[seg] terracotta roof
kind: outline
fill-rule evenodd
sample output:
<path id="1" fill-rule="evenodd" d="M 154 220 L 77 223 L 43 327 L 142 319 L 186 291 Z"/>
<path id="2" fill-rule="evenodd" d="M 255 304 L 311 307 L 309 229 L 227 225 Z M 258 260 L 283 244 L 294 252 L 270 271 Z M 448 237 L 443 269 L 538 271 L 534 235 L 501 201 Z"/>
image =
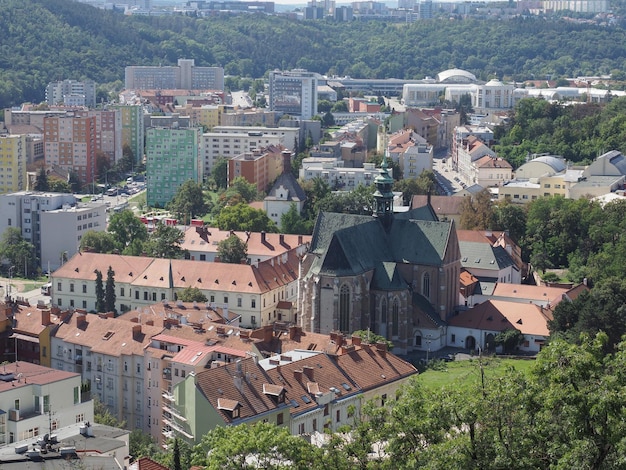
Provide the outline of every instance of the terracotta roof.
<path id="1" fill-rule="evenodd" d="M 163 331 L 163 335 L 158 335 L 152 338 L 155 340 L 162 340 L 173 344 L 190 345 L 202 342 L 208 346 L 218 346 L 222 349 L 227 348 L 234 351 L 245 352 L 255 350 L 255 345 L 260 341 L 251 337 L 251 332 L 237 327 L 218 324 L 206 324 L 203 330 L 199 330 L 188 325 L 170 324 Z M 230 355 L 237 355 L 234 352 Z"/>
<path id="2" fill-rule="evenodd" d="M 468 271 L 464 269 L 461 269 L 460 274 L 460 281 L 461 287 L 471 285 L 480 281 L 477 278 L 472 274 Z"/>
<path id="3" fill-rule="evenodd" d="M 413 365 L 386 351 L 386 346 L 383 346 L 383 350 L 379 350 L 379 346 L 363 344 L 336 356 L 334 360 L 337 364 L 352 380 L 356 385 L 364 391 L 370 390 L 378 387 L 386 383 L 392 382 L 412 375 L 417 374 L 417 370 Z"/>
<path id="4" fill-rule="evenodd" d="M 168 470 L 168 468 L 162 465 L 147 457 L 141 457 L 136 461 L 130 465 L 129 470 Z"/>
<path id="5" fill-rule="evenodd" d="M 585 291 L 588 291 L 589 289 L 587 285 L 583 283 L 576 285 L 563 294 L 565 299 L 566 298 L 571 301 L 576 300 L 581 293 Z"/>
<path id="6" fill-rule="evenodd" d="M 208 369 L 197 373 L 195 379 L 198 388 L 226 423 L 235 423 L 258 415 L 263 413 L 272 411 L 287 405 L 277 403 L 269 396 L 263 393 L 263 385 L 271 382 L 263 369 L 251 357 L 213 369 Z M 229 411 L 219 407 L 224 406 L 224 402 L 217 400 L 229 400 L 231 405 L 233 401 L 237 402 L 241 405 L 239 409 L 239 417 L 233 419 Z"/>
<path id="7" fill-rule="evenodd" d="M 56 329 L 54 336 L 68 343 L 90 347 L 91 351 L 115 356 L 128 355 L 143 355 L 143 350 L 150 342 L 152 337 L 163 331 L 163 326 L 135 325 L 140 328 L 140 333 L 134 333 L 128 322 L 114 318 L 108 318 L 95 314 L 83 314 L 75 313 Z"/>
<path id="8" fill-rule="evenodd" d="M 264 293 L 296 280 L 299 260 L 295 248 L 274 258 L 259 263 L 258 267 L 245 264 L 211 263 L 201 261 L 183 260 L 177 259 L 173 260 L 153 258 L 93 253 L 77 253 L 60 268 L 52 274 L 52 278 L 60 278 L 95 281 L 95 270 L 99 270 L 105 275 L 110 265 L 114 271 L 116 283 L 128 283 L 134 286 L 143 286 L 169 288 L 170 284 L 170 272 L 172 288 L 183 289 L 187 287 L 195 287 L 201 290 L 216 290 L 243 293 Z"/>
<path id="9" fill-rule="evenodd" d="M 490 155 L 486 155 L 474 161 L 474 165 L 479 168 L 497 168 L 512 169 L 512 166 L 505 160 L 501 158 L 494 158 Z"/>
<path id="10" fill-rule="evenodd" d="M 80 376 L 80 374 L 48 368 L 43 366 L 21 361 L 5 364 L 0 367 L 0 377 L 5 378 L 0 381 L 0 392 L 31 385 L 45 385 Z M 20 374 L 19 379 L 15 378 Z"/>
<path id="11" fill-rule="evenodd" d="M 44 310 L 31 306 L 18 305 L 16 310 L 13 315 L 14 319 L 13 332 L 36 336 L 38 337 L 46 328 L 47 326 L 60 323 L 60 319 L 56 314 L 51 314 L 49 309 Z"/>
<path id="12" fill-rule="evenodd" d="M 146 307 L 141 307 L 136 310 L 131 310 L 117 317 L 124 320 L 136 322 L 144 324 L 151 322 L 156 325 L 163 324 L 163 320 L 167 318 L 175 319 L 180 323 L 185 323 L 195 327 L 201 327 L 205 323 L 225 323 L 228 321 L 236 319 L 239 315 L 229 310 L 225 311 L 224 309 L 215 305 L 212 308 L 210 303 L 198 302 L 161 301 Z"/>
<path id="13" fill-rule="evenodd" d="M 449 326 L 463 327 L 481 330 L 500 331 L 513 328 L 520 330 L 524 334 L 539 335 L 547 337 L 549 333 L 547 322 L 551 317 L 550 312 L 534 304 L 491 300 L 480 304 L 451 318 L 448 322 Z"/>
<path id="14" fill-rule="evenodd" d="M 493 297 L 503 297 L 526 301 L 535 301 L 546 302 L 552 305 L 558 303 L 562 299 L 562 295 L 567 292 L 566 288 L 551 287 L 531 285 L 516 284 L 498 283 L 495 288 L 493 293 Z"/>

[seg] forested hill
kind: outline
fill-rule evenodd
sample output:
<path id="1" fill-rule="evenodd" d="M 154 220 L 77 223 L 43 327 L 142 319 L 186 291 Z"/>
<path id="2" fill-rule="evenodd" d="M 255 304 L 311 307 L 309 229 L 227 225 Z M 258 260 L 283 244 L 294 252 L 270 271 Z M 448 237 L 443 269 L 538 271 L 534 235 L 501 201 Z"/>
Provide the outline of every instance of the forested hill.
<path id="1" fill-rule="evenodd" d="M 174 65 L 178 58 L 194 58 L 198 66 L 223 65 L 227 74 L 257 77 L 272 69 L 300 67 L 313 71 L 358 77 L 422 78 L 452 67 L 463 68 L 484 79 L 493 74 L 506 78 L 553 77 L 603 73 L 626 69 L 626 35 L 623 29 L 547 21 L 540 19 L 520 19 L 512 21 L 474 20 L 431 20 L 408 25 L 374 21 L 345 23 L 302 21 L 263 15 L 222 17 L 207 19 L 184 17 L 128 17 L 68 0 L 0 0 L 0 108 L 26 101 L 43 101 L 45 84 L 53 80 L 90 78 L 101 84 L 123 80 L 125 65 Z"/>

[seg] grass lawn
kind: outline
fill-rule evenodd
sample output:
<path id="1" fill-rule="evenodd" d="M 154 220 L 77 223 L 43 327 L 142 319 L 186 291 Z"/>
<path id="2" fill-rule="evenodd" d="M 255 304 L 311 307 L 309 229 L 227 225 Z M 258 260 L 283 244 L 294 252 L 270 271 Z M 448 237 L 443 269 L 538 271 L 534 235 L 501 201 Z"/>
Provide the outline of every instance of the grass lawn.
<path id="1" fill-rule="evenodd" d="M 480 380 L 480 374 L 479 363 L 477 359 L 471 359 L 469 360 L 462 360 L 446 363 L 442 363 L 440 370 L 429 369 L 419 375 L 418 380 L 425 389 L 430 389 L 435 390 L 446 386 L 460 384 L 469 381 L 476 381 Z M 534 360 L 516 359 L 483 358 L 483 368 L 486 378 L 494 375 L 503 373 L 508 367 L 512 367 L 524 373 L 528 372 L 534 363 Z"/>

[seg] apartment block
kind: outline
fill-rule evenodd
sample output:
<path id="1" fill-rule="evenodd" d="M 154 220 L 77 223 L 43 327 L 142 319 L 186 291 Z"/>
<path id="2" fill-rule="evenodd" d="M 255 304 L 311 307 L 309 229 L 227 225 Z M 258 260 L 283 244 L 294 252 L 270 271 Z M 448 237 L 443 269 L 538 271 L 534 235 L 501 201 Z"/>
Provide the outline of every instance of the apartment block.
<path id="1" fill-rule="evenodd" d="M 44 153 L 46 165 L 57 165 L 67 171 L 76 173 L 83 184 L 95 181 L 97 177 L 95 161 L 97 148 L 96 123 L 96 117 L 71 117 L 47 117 L 44 121 Z"/>
<path id="2" fill-rule="evenodd" d="M 339 189 L 350 190 L 355 188 L 360 184 L 367 186 L 372 185 L 378 173 L 374 163 L 364 163 L 362 168 L 344 168 L 343 161 L 327 158 L 305 158 L 302 162 L 302 166 L 299 172 L 299 178 L 306 181 L 311 179 L 320 178 L 325 181 L 334 189 Z"/>
<path id="3" fill-rule="evenodd" d="M 178 66 L 129 66 L 125 68 L 125 88 L 134 90 L 151 89 L 179 89 L 196 90 L 200 89 L 215 90 L 224 90 L 224 71 L 222 67 L 199 67 L 195 65 L 194 59 L 178 59 Z"/>
<path id="4" fill-rule="evenodd" d="M 277 111 L 304 119 L 309 119 L 317 114 L 317 98 L 318 74 L 301 69 L 295 69 L 291 71 L 272 71 L 269 75 L 269 106 L 272 111 Z"/>
<path id="5" fill-rule="evenodd" d="M 127 145 L 133 152 L 135 164 L 142 163 L 144 155 L 144 137 L 145 131 L 143 119 L 143 108 L 139 105 L 110 105 L 108 109 L 118 110 L 121 115 L 121 143 L 122 147 Z"/>
<path id="6" fill-rule="evenodd" d="M 96 146 L 97 150 L 105 154 L 112 165 L 121 160 L 122 156 L 122 116 L 119 110 L 112 109 L 110 110 L 80 110 L 75 112 L 76 117 L 95 117 L 96 141 Z"/>
<path id="7" fill-rule="evenodd" d="M 27 137 L 24 135 L 2 135 L 0 138 L 0 194 L 24 190 L 27 188 L 27 176 L 28 148 Z"/>
<path id="8" fill-rule="evenodd" d="M 45 93 L 46 102 L 52 106 L 61 104 L 67 106 L 79 106 L 96 107 L 96 83 L 92 81 L 63 80 L 49 83 L 46 88 Z"/>
<path id="9" fill-rule="evenodd" d="M 185 181 L 190 180 L 201 183 L 202 178 L 198 155 L 200 130 L 195 128 L 152 128 L 147 130 L 146 145 L 146 169 L 147 191 L 147 204 L 152 207 L 163 207 L 172 200 L 178 189 Z"/>
<path id="10" fill-rule="evenodd" d="M 266 192 L 269 188 L 270 183 L 274 181 L 282 172 L 283 166 L 282 147 L 269 146 L 269 147 L 254 150 L 241 153 L 228 160 L 228 184 L 230 185 L 234 179 L 241 177 L 245 178 L 249 183 L 255 184 L 258 192 Z"/>

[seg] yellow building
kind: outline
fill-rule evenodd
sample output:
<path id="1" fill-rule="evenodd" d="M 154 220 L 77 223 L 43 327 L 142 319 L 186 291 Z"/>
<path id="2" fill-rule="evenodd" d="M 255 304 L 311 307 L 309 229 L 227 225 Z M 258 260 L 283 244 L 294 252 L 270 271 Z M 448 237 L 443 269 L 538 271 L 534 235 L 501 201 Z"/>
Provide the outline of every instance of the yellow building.
<path id="1" fill-rule="evenodd" d="M 26 189 L 27 179 L 27 173 L 26 169 L 27 159 L 27 144 L 25 135 L 7 135 L 5 136 L 0 136 L 0 194 L 15 192 Z"/>

